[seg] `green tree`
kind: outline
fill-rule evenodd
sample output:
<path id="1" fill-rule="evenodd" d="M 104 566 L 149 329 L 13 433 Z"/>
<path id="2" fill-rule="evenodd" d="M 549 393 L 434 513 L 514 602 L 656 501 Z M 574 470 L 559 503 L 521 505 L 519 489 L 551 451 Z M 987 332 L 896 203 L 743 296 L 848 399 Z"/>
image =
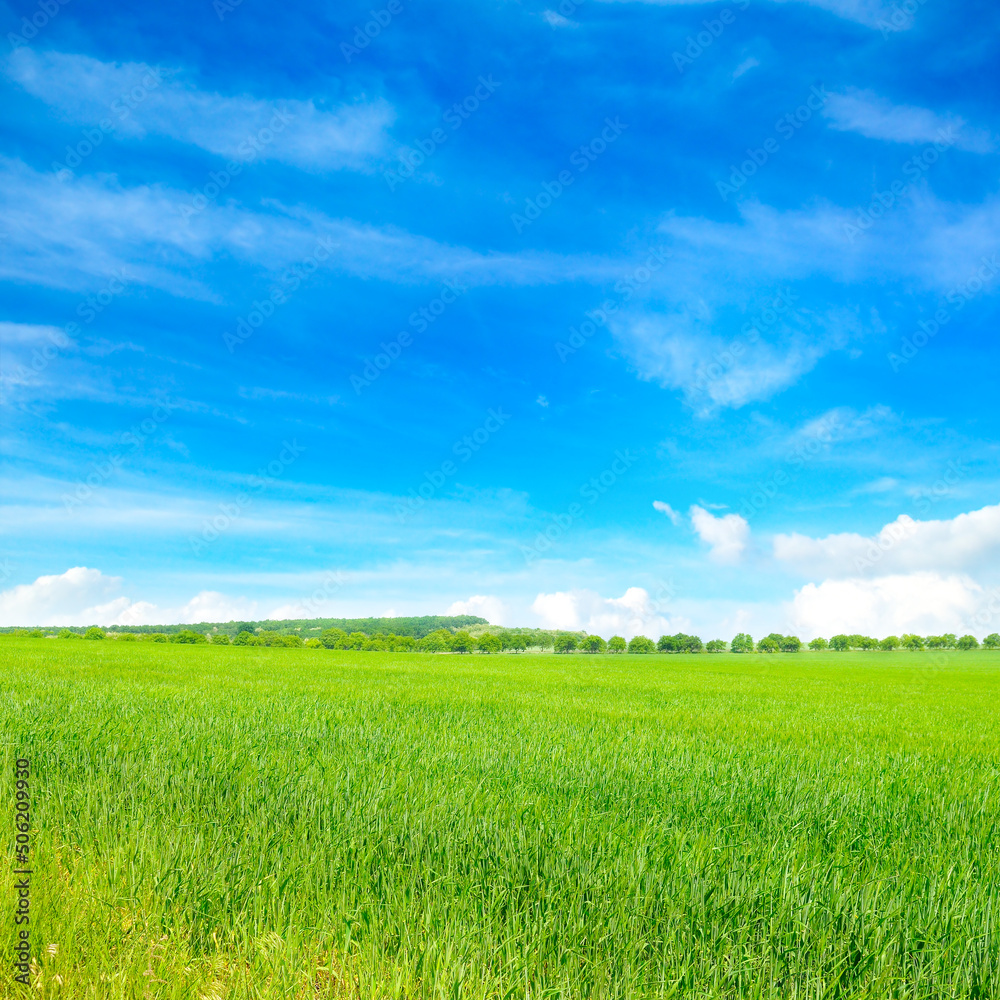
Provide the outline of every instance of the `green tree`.
<path id="1" fill-rule="evenodd" d="M 863 650 L 873 650 L 879 648 L 879 641 L 871 637 L 863 636 L 859 638 L 857 646 Z"/>
<path id="2" fill-rule="evenodd" d="M 705 648 L 708 653 L 721 653 L 726 651 L 727 647 L 727 643 L 723 640 L 719 639 L 715 639 L 706 643 Z"/>
<path id="3" fill-rule="evenodd" d="M 105 631 L 96 626 L 92 626 L 87 628 L 84 634 L 83 638 L 89 640 L 102 640 L 106 638 Z"/>
<path id="4" fill-rule="evenodd" d="M 969 650 L 979 648 L 979 641 L 973 635 L 965 635 L 957 640 L 956 647 L 961 650 Z"/>
<path id="5" fill-rule="evenodd" d="M 165 643 L 169 641 L 167 634 L 160 632 L 156 632 L 150 633 L 146 636 L 146 641 L 149 641 L 157 643 Z"/>
<path id="6" fill-rule="evenodd" d="M 632 654 L 652 654 L 656 649 L 654 642 L 646 636 L 639 635 L 632 638 L 628 644 L 628 652 Z"/>
<path id="7" fill-rule="evenodd" d="M 319 640 L 324 647 L 331 649 L 344 649 L 348 635 L 345 631 L 339 628 L 330 628 L 322 631 L 320 634 Z"/>
<path id="8" fill-rule="evenodd" d="M 578 641 L 575 636 L 568 634 L 560 634 L 555 637 L 553 647 L 555 653 L 568 653 L 577 649 Z"/>
<path id="9" fill-rule="evenodd" d="M 510 638 L 510 648 L 517 652 L 523 652 L 527 647 L 527 639 L 522 633 L 514 633 Z"/>
<path id="10" fill-rule="evenodd" d="M 435 630 L 418 641 L 418 647 L 421 651 L 435 653 L 450 651 L 450 647 L 451 634 L 445 630 Z"/>
<path id="11" fill-rule="evenodd" d="M 829 644 L 831 649 L 835 651 L 848 651 L 851 647 L 851 637 L 843 634 L 839 634 L 832 637 Z"/>
<path id="12" fill-rule="evenodd" d="M 461 630 L 454 633 L 451 639 L 450 647 L 453 652 L 460 653 L 471 653 L 474 649 L 477 641 L 467 631 Z"/>
<path id="13" fill-rule="evenodd" d="M 586 635 L 580 643 L 580 647 L 583 652 L 593 654 L 606 652 L 607 645 L 604 639 L 598 635 Z"/>
<path id="14" fill-rule="evenodd" d="M 134 642 L 138 640 L 138 636 L 132 632 L 123 632 L 118 634 L 114 637 L 119 641 Z"/>
<path id="15" fill-rule="evenodd" d="M 661 635 L 656 643 L 656 648 L 658 652 L 676 652 L 675 640 L 673 636 L 665 635 Z"/>
<path id="16" fill-rule="evenodd" d="M 816 651 L 825 650 L 829 648 L 829 644 L 825 638 L 817 637 L 812 640 L 808 644 L 810 649 Z"/>
<path id="17" fill-rule="evenodd" d="M 617 635 L 608 640 L 607 648 L 609 653 L 619 654 L 624 653 L 627 647 L 627 644 L 624 638 Z"/>
<path id="18" fill-rule="evenodd" d="M 229 635 L 226 633 L 217 633 L 212 638 L 212 644 L 227 645 L 231 645 L 231 641 Z"/>
<path id="19" fill-rule="evenodd" d="M 310 637 L 304 641 L 304 645 L 306 648 L 315 649 L 324 648 L 322 641 L 315 637 Z"/>
<path id="20" fill-rule="evenodd" d="M 282 635 L 280 645 L 281 645 L 287 648 L 299 648 L 303 646 L 303 640 L 299 634 L 287 634 L 283 636 Z"/>
<path id="21" fill-rule="evenodd" d="M 915 634 L 904 634 L 901 638 L 901 643 L 903 648 L 911 650 L 920 650 L 924 649 L 924 642 L 923 638 Z"/>
<path id="22" fill-rule="evenodd" d="M 79 638 L 79 634 L 67 628 L 63 628 L 58 632 L 57 637 L 61 639 L 74 639 Z"/>
<path id="23" fill-rule="evenodd" d="M 983 644 L 985 648 L 995 649 L 1000 648 L 1000 633 L 993 633 L 985 637 Z"/>
<path id="24" fill-rule="evenodd" d="M 360 650 L 364 649 L 369 637 L 364 632 L 356 631 L 349 634 L 344 641 L 343 649 Z"/>
<path id="25" fill-rule="evenodd" d="M 777 653 L 780 649 L 780 645 L 777 639 L 771 634 L 761 639 L 757 644 L 757 652 L 764 653 Z"/>
<path id="26" fill-rule="evenodd" d="M 207 643 L 207 638 L 204 634 L 188 630 L 183 630 L 170 636 L 170 642 L 180 644 L 198 644 Z"/>
<path id="27" fill-rule="evenodd" d="M 900 641 L 898 637 L 894 636 L 887 636 L 880 641 L 878 645 L 880 650 L 889 651 L 897 649 L 900 645 Z"/>
<path id="28" fill-rule="evenodd" d="M 255 635 L 253 632 L 246 630 L 241 630 L 237 635 L 233 641 L 233 645 L 244 646 L 253 644 L 253 640 L 255 639 Z"/>
<path id="29" fill-rule="evenodd" d="M 502 652 L 502 643 L 500 638 L 496 635 L 489 633 L 485 633 L 479 637 L 477 645 L 480 652 L 489 654 L 494 653 Z"/>
<path id="30" fill-rule="evenodd" d="M 754 650 L 754 641 L 750 635 L 746 633 L 738 633 L 733 639 L 729 647 L 733 653 L 752 653 Z"/>
<path id="31" fill-rule="evenodd" d="M 783 636 L 779 643 L 779 647 L 782 652 L 797 652 L 801 651 L 802 643 L 800 639 L 796 636 Z"/>

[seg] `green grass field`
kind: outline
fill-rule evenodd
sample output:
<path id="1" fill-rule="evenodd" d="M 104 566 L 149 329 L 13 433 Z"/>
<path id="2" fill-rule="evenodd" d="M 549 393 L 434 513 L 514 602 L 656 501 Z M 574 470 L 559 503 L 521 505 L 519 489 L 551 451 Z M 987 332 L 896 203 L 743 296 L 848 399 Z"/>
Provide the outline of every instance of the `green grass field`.
<path id="1" fill-rule="evenodd" d="M 0 641 L 5 866 L 0 902 L 12 915 L 14 759 L 30 757 L 33 816 L 32 941 L 39 972 L 31 989 L 14 984 L 7 957 L 0 995 L 79 998 L 548 997 L 1000 997 L 1000 653 L 832 653 L 770 656 L 444 656 L 14 639 Z M 3 915 L 3 955 L 13 954 L 13 923 Z"/>

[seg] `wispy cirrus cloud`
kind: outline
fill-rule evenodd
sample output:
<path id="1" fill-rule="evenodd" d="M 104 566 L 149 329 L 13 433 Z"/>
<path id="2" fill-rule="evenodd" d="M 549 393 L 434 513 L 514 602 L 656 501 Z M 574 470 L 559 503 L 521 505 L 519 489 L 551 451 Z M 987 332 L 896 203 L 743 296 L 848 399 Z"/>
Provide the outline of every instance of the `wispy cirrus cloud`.
<path id="1" fill-rule="evenodd" d="M 150 133 L 190 144 L 226 158 L 272 160 L 313 171 L 344 168 L 371 169 L 372 159 L 388 151 L 388 129 L 396 114 L 386 100 L 368 100 L 327 109 L 310 100 L 290 99 L 265 100 L 249 95 L 225 95 L 198 89 L 181 69 L 164 69 L 139 63 L 106 63 L 86 55 L 38 51 L 22 46 L 9 56 L 3 68 L 8 78 L 58 112 L 68 122 L 95 127 L 105 119 L 119 135 L 140 139 Z M 263 128 L 281 133 L 253 144 Z"/>
<path id="2" fill-rule="evenodd" d="M 773 0 L 776 4 L 801 3 L 819 8 L 841 18 L 874 28 L 891 31 L 903 30 L 912 24 L 912 15 L 906 15 L 901 21 L 899 17 L 894 17 L 894 7 L 879 0 Z M 661 6 L 713 6 L 722 0 L 601 0 L 605 2 L 625 3 L 638 2 Z M 744 9 L 749 5 L 748 0 L 741 0 L 736 6 L 740 9 Z"/>
<path id="3" fill-rule="evenodd" d="M 831 93 L 823 111 L 832 128 L 841 131 L 852 131 L 869 138 L 904 144 L 920 144 L 944 141 L 966 151 L 985 153 L 993 151 L 995 144 L 987 131 L 971 127 L 961 117 L 949 113 L 940 114 L 925 108 L 909 105 L 896 105 L 872 92 L 852 88 L 840 93 Z"/>
<path id="4" fill-rule="evenodd" d="M 321 238 L 329 249 L 328 267 L 341 274 L 406 283 L 441 281 L 451 278 L 472 284 L 544 285 L 573 281 L 603 281 L 617 274 L 621 264 L 597 257 L 543 252 L 494 253 L 443 243 L 393 227 L 331 217 L 315 209 L 285 206 L 270 200 L 255 210 L 232 204 L 209 206 L 196 215 L 180 211 L 189 201 L 189 194 L 159 184 L 125 187 L 113 176 L 85 177 L 62 180 L 52 173 L 41 173 L 21 161 L 0 157 L 0 223 L 8 233 L 0 247 L 0 277 L 49 287 L 85 289 L 127 266 L 130 281 L 191 298 L 216 299 L 205 269 L 221 255 L 264 270 L 279 271 L 312 253 Z"/>

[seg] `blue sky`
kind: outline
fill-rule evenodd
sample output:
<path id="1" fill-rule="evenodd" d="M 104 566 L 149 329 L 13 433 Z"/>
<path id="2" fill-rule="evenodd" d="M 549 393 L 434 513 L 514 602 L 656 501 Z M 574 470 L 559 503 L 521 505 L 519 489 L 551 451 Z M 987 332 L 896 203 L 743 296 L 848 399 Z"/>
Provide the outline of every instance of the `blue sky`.
<path id="1" fill-rule="evenodd" d="M 470 611 L 494 621 L 652 634 L 680 628 L 729 638 L 733 631 L 997 631 L 1000 614 L 996 291 L 1000 284 L 996 8 L 986 3 L 880 3 L 875 0 L 440 4 L 286 4 L 278 15 L 253 0 L 103 7 L 84 0 L 4 7 L 0 231 L 3 511 L 1 619 L 9 624 Z"/>

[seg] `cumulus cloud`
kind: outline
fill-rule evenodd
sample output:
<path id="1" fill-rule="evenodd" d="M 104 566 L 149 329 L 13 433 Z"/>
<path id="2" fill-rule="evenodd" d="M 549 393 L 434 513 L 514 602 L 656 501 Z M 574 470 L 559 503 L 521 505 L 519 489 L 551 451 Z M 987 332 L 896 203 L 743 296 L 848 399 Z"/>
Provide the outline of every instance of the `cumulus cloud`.
<path id="1" fill-rule="evenodd" d="M 868 576 L 922 571 L 966 573 L 997 566 L 1000 555 L 1000 505 L 992 505 L 945 520 L 918 521 L 904 513 L 873 536 L 847 532 L 816 538 L 797 533 L 777 535 L 772 542 L 775 559 L 817 576 L 834 577 Z"/>
<path id="2" fill-rule="evenodd" d="M 689 511 L 693 528 L 701 540 L 710 546 L 709 557 L 720 564 L 733 564 L 739 561 L 747 546 L 750 534 L 749 524 L 743 516 L 733 513 L 716 517 L 707 510 L 694 504 Z"/>
<path id="3" fill-rule="evenodd" d="M 605 598 L 593 591 L 581 589 L 564 592 L 540 593 L 532 605 L 532 609 L 538 617 L 541 627 L 577 631 L 581 630 L 607 638 L 618 633 L 627 639 L 641 633 L 652 637 L 690 628 L 690 622 L 685 618 L 665 616 L 662 602 L 652 599 L 645 589 L 631 586 L 620 598 Z"/>
<path id="4" fill-rule="evenodd" d="M 464 601 L 454 601 L 448 609 L 447 615 L 468 615 L 482 617 L 492 624 L 501 624 L 506 621 L 505 604 L 497 597 L 489 595 L 475 595 Z"/>
<path id="5" fill-rule="evenodd" d="M 804 638 L 841 633 L 871 634 L 878 637 L 907 632 L 922 634 L 958 633 L 977 627 L 985 596 L 982 587 L 964 575 L 917 572 L 904 575 L 896 574 L 870 579 L 855 578 L 808 584 L 796 592 L 788 615 L 793 626 Z"/>
<path id="6" fill-rule="evenodd" d="M 240 599 L 233 599 L 215 591 L 202 591 L 181 607 L 165 608 L 146 601 L 133 601 L 122 593 L 122 577 L 104 575 L 100 570 L 83 567 L 74 567 L 61 574 L 38 577 L 33 583 L 20 585 L 0 593 L 0 624 L 18 626 L 173 624 L 231 620 L 235 618 L 252 617 L 256 609 L 255 603 Z"/>
<path id="7" fill-rule="evenodd" d="M 654 509 L 666 515 L 671 520 L 674 525 L 678 525 L 681 520 L 681 516 L 679 512 L 672 508 L 670 504 L 657 500 L 652 503 Z"/>
<path id="8" fill-rule="evenodd" d="M 5 66 L 6 75 L 29 93 L 56 109 L 66 120 L 89 127 L 106 120 L 121 135 L 139 138 L 150 132 L 188 143 L 232 160 L 274 160 L 311 170 L 346 167 L 361 168 L 388 147 L 386 131 L 395 116 L 391 106 L 380 100 L 342 105 L 332 110 L 319 109 L 312 100 L 265 101 L 246 95 L 229 96 L 200 90 L 183 80 L 183 72 L 150 67 L 143 64 L 103 62 L 88 56 L 55 52 L 39 52 L 25 46 L 12 52 Z"/>
<path id="9" fill-rule="evenodd" d="M 832 128 L 842 131 L 853 131 L 869 138 L 907 144 L 923 144 L 941 141 L 969 151 L 984 153 L 992 151 L 993 143 L 985 131 L 969 127 L 962 118 L 951 115 L 939 115 L 931 110 L 915 106 L 897 105 L 869 91 L 849 89 L 844 92 L 831 94 L 823 110 Z"/>
<path id="10" fill-rule="evenodd" d="M 19 585 L 0 593 L 0 623 L 7 625 L 91 624 L 111 621 L 128 608 L 130 602 L 126 597 L 120 596 L 121 578 L 106 576 L 98 570 L 81 567 L 74 567 L 59 575 L 40 576 L 31 584 Z"/>

